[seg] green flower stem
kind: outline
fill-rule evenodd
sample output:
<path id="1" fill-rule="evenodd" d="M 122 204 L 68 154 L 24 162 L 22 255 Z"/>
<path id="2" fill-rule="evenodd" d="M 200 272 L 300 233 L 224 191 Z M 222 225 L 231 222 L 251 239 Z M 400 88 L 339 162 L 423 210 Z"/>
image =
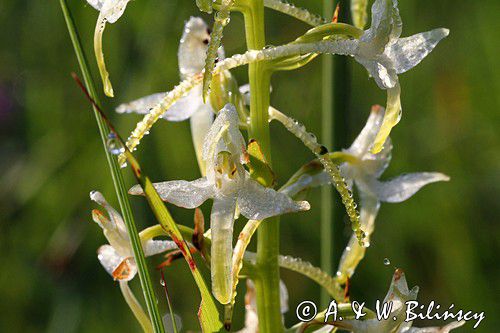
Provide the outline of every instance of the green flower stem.
<path id="1" fill-rule="evenodd" d="M 275 217 L 263 222 L 258 230 L 257 255 L 256 264 L 259 276 L 255 279 L 257 302 L 257 310 L 259 314 L 259 331 L 278 333 L 283 331 L 280 307 L 279 268 L 278 260 L 279 250 L 279 218 Z M 270 99 L 270 72 L 266 70 L 265 62 L 249 63 L 249 77 L 251 102 L 250 107 L 250 121 L 249 136 L 258 141 L 268 163 L 271 163 L 271 153 L 268 114 Z M 263 0 L 247 0 L 246 10 L 243 12 L 245 23 L 246 40 L 248 49 L 261 49 L 265 47 L 264 8 Z"/>
<path id="2" fill-rule="evenodd" d="M 332 244 L 333 226 L 332 216 L 333 209 L 332 205 L 333 195 L 333 191 L 331 186 L 323 186 L 321 189 L 321 203 L 320 228 L 321 232 L 320 237 L 320 255 L 321 269 L 329 275 L 332 275 L 333 269 L 333 248 Z M 322 117 L 321 115 L 322 124 L 321 133 L 324 144 L 332 148 L 333 130 L 332 132 L 333 122 L 332 112 L 333 100 L 333 57 L 329 55 L 323 55 L 322 64 Z M 323 17 L 329 17 L 333 12 L 333 2 L 330 0 L 323 0 Z M 330 296 L 326 290 L 321 288 L 321 306 L 324 307 L 328 306 Z"/>
<path id="3" fill-rule="evenodd" d="M 164 332 L 162 320 L 158 307 L 158 301 L 155 295 L 147 267 L 145 258 L 127 195 L 127 190 L 124 183 L 123 176 L 115 158 L 108 152 L 106 143 L 109 131 L 105 123 L 100 116 L 94 107 L 95 115 L 104 149 L 121 210 L 131 242 L 134 255 L 138 268 L 138 273 L 148 312 L 153 326 L 154 332 Z M 86 86 L 92 98 L 99 104 L 99 100 L 96 91 L 94 82 L 91 76 L 89 68 L 73 18 L 65 0 L 60 0 L 60 3 L 74 49 L 84 80 Z"/>

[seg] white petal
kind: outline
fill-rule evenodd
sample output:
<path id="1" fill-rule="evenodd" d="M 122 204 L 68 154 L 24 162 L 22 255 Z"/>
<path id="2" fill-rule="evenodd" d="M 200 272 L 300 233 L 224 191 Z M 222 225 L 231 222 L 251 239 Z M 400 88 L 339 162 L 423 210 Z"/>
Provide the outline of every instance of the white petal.
<path id="1" fill-rule="evenodd" d="M 280 190 L 280 193 L 286 194 L 287 196 L 292 197 L 307 188 L 317 187 L 332 183 L 331 182 L 331 178 L 329 174 L 323 171 L 315 174 L 314 175 L 304 174 L 299 177 L 299 179 L 292 184 L 288 186 L 283 190 Z"/>
<path id="2" fill-rule="evenodd" d="M 206 106 L 203 102 L 201 92 L 202 94 L 202 88 L 201 84 L 196 86 L 188 92 L 188 94 L 175 102 L 161 117 L 169 121 L 182 121 L 187 119 L 191 117 L 194 113 L 198 111 L 203 107 L 207 107 L 212 108 L 207 104 Z"/>
<path id="3" fill-rule="evenodd" d="M 242 95 L 245 105 L 250 105 L 250 85 L 248 84 L 246 84 L 239 87 L 240 94 Z"/>
<path id="4" fill-rule="evenodd" d="M 395 203 L 404 201 L 412 196 L 425 185 L 435 182 L 442 181 L 448 181 L 449 177 L 441 173 L 429 172 L 425 172 L 421 173 L 413 173 L 400 176 L 385 182 L 379 182 L 375 188 L 378 198 L 382 201 Z"/>
<path id="5" fill-rule="evenodd" d="M 145 256 L 151 256 L 171 250 L 178 249 L 177 245 L 173 241 L 161 240 L 149 240 L 143 243 L 143 248 Z"/>
<path id="6" fill-rule="evenodd" d="M 107 272 L 112 276 L 113 272 L 117 266 L 121 263 L 124 258 L 119 255 L 112 246 L 108 245 L 104 245 L 98 248 L 98 258 L 101 264 Z"/>
<path id="7" fill-rule="evenodd" d="M 156 183 L 153 184 L 162 200 L 173 204 L 180 207 L 191 209 L 198 207 L 209 198 L 213 197 L 215 192 L 214 188 L 214 184 L 210 183 L 207 179 L 203 177 L 191 182 L 183 180 L 179 180 Z M 140 185 L 135 185 L 129 190 L 129 194 L 134 195 L 145 195 Z"/>
<path id="8" fill-rule="evenodd" d="M 217 150 L 218 145 L 221 140 L 221 131 L 225 129 L 227 130 L 228 137 L 227 144 L 224 144 L 229 152 L 236 156 L 241 156 L 245 148 L 245 142 L 241 133 L 239 130 L 239 118 L 235 107 L 230 104 L 226 104 L 223 109 L 221 109 L 205 138 L 203 149 L 203 159 L 207 161 L 214 160 L 217 156 L 218 151 Z"/>
<path id="9" fill-rule="evenodd" d="M 409 290 L 405 276 L 404 272 L 398 268 L 394 274 L 390 287 L 384 299 L 384 303 L 393 302 L 393 308 L 391 313 L 398 311 L 405 310 L 405 301 L 416 299 L 418 291 L 418 287 L 415 287 Z"/>
<path id="10" fill-rule="evenodd" d="M 287 288 L 285 284 L 281 279 L 280 282 L 280 309 L 282 314 L 285 314 L 289 309 L 288 301 L 289 299 L 289 294 Z"/>
<path id="11" fill-rule="evenodd" d="M 122 216 L 106 201 L 104 197 L 100 192 L 96 191 L 91 191 L 90 196 L 91 200 L 92 200 L 100 205 L 105 208 L 108 213 L 111 223 L 109 227 L 104 226 L 105 231 L 109 230 L 111 232 L 118 233 L 117 237 L 118 236 L 124 239 L 128 239 L 128 234 Z"/>
<path id="12" fill-rule="evenodd" d="M 399 332 L 399 328 L 404 324 L 404 312 L 406 308 L 405 303 L 407 301 L 416 299 L 418 291 L 418 287 L 415 287 L 411 290 L 409 290 L 406 282 L 405 276 L 401 269 L 397 269 L 394 275 L 388 292 L 383 302 L 383 303 L 392 302 L 392 310 L 387 320 L 379 320 L 376 318 L 365 320 L 347 320 L 340 322 L 338 326 L 341 328 L 347 328 L 349 331 L 367 333 L 378 332 Z M 398 320 L 392 320 L 394 316 Z"/>
<path id="13" fill-rule="evenodd" d="M 378 86 L 380 88 L 385 90 L 393 87 L 397 84 L 398 80 L 396 72 L 392 66 L 393 66 L 389 59 L 384 55 L 373 58 L 367 58 L 360 55 L 356 55 L 354 59 L 364 66 L 369 73 L 370 77 L 374 79 Z"/>
<path id="14" fill-rule="evenodd" d="M 214 114 L 212 108 L 208 105 L 202 105 L 199 110 L 192 115 L 190 119 L 190 123 L 192 139 L 197 159 L 200 169 L 202 176 L 206 176 L 206 168 L 205 163 L 203 160 L 203 148 L 204 140 L 213 122 Z"/>
<path id="15" fill-rule="evenodd" d="M 394 68 L 398 74 L 403 73 L 414 67 L 424 59 L 434 48 L 439 42 L 449 34 L 449 29 L 439 28 L 433 30 L 413 35 L 413 36 L 398 39 L 388 50 L 388 55 L 392 60 Z"/>
<path id="16" fill-rule="evenodd" d="M 132 279 L 137 272 L 137 267 L 133 258 L 126 258 L 119 255 L 112 246 L 108 245 L 102 245 L 98 250 L 98 258 L 101 264 L 104 268 L 115 280 L 119 280 L 128 281 Z"/>
<path id="17" fill-rule="evenodd" d="M 162 118 L 168 121 L 178 122 L 179 121 L 183 121 L 189 118 L 198 111 L 205 109 L 212 111 L 211 105 L 203 103 L 201 95 L 201 85 L 197 85 L 185 96 L 176 101 L 172 106 L 163 113 Z M 161 103 L 167 93 L 156 93 L 130 102 L 119 105 L 116 109 L 116 113 L 130 113 L 147 114 L 156 106 Z"/>
<path id="18" fill-rule="evenodd" d="M 360 40 L 362 44 L 367 44 L 361 48 L 365 47 L 367 53 L 380 54 L 384 51 L 385 47 L 390 41 L 399 37 L 401 33 L 402 25 L 401 18 L 400 18 L 396 0 L 376 0 L 372 6 L 372 19 L 370 28 L 364 33 Z"/>
<path id="19" fill-rule="evenodd" d="M 366 154 L 369 150 L 375 139 L 376 135 L 380 129 L 385 112 L 384 108 L 378 105 L 374 105 L 371 109 L 369 117 L 365 125 L 358 136 L 354 141 L 351 146 L 347 151 L 351 154 L 356 156 L 361 157 Z"/>
<path id="20" fill-rule="evenodd" d="M 91 5 L 94 8 L 99 11 L 100 11 L 102 7 L 105 0 L 87 0 L 87 3 Z"/>
<path id="21" fill-rule="evenodd" d="M 222 197 L 214 199 L 211 214 L 211 239 L 212 243 L 211 250 L 211 264 L 212 292 L 215 297 L 220 303 L 225 304 L 230 303 L 232 296 L 232 289 L 231 274 L 233 230 L 234 218 L 236 203 L 236 198 L 232 197 Z"/>
<path id="22" fill-rule="evenodd" d="M 208 26 L 200 17 L 192 17 L 185 23 L 183 34 L 179 46 L 178 54 L 179 70 L 183 79 L 190 75 L 196 74 L 201 72 L 205 65 L 206 53 L 209 45 L 204 42 L 210 40 L 210 35 L 208 32 Z"/>
<path id="23" fill-rule="evenodd" d="M 276 191 L 270 188 L 267 188 L 247 176 L 244 183 L 238 194 L 238 206 L 242 214 L 249 219 L 261 220 L 270 217 L 287 213 L 310 210 L 310 204 L 306 201 L 294 201 L 285 194 Z"/>
<path id="24" fill-rule="evenodd" d="M 116 113 L 130 113 L 147 114 L 155 106 L 160 103 L 167 93 L 163 92 L 161 93 L 157 93 L 143 97 L 128 103 L 124 103 L 120 105 L 116 108 Z"/>
<path id="25" fill-rule="evenodd" d="M 123 14 L 125 10 L 127 5 L 130 0 L 105 0 L 101 8 L 101 12 L 105 15 L 106 20 L 110 23 L 113 23 L 117 21 Z"/>

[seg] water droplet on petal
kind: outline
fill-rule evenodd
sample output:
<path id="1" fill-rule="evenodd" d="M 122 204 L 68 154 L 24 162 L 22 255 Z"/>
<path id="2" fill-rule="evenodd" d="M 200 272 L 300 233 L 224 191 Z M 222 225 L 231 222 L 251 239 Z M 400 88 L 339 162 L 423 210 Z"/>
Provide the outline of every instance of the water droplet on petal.
<path id="1" fill-rule="evenodd" d="M 385 266 L 387 266 L 391 264 L 390 260 L 388 258 L 384 258 L 383 262 Z"/>
<path id="2" fill-rule="evenodd" d="M 125 150 L 119 139 L 117 137 L 115 133 L 109 133 L 106 145 L 109 152 L 114 155 L 118 155 L 124 152 Z"/>

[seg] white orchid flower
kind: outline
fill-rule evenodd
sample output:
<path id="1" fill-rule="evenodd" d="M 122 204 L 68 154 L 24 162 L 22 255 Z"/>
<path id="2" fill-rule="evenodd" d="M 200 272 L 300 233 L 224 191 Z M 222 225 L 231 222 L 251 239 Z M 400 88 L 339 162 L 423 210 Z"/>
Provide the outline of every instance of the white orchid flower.
<path id="1" fill-rule="evenodd" d="M 400 87 L 397 75 L 405 72 L 414 67 L 426 57 L 442 39 L 449 34 L 449 29 L 440 28 L 399 39 L 402 29 L 402 23 L 397 5 L 397 0 L 376 0 L 372 7 L 372 18 L 371 27 L 363 33 L 359 41 L 358 48 L 354 55 L 355 59 L 366 68 L 381 89 L 387 90 L 388 95 L 386 115 L 379 132 L 375 138 L 372 151 L 376 153 L 382 150 L 383 145 L 389 135 L 391 130 L 399 121 L 401 114 Z"/>
<path id="2" fill-rule="evenodd" d="M 203 149 L 203 158 L 206 164 L 206 176 L 190 182 L 185 180 L 163 182 L 154 184 L 162 200 L 184 208 L 194 209 L 210 198 L 214 199 L 211 214 L 211 260 L 212 290 L 215 297 L 223 304 L 229 303 L 232 295 L 231 270 L 232 240 L 236 206 L 238 206 L 240 213 L 248 219 L 261 220 L 274 216 L 287 213 L 308 210 L 311 206 L 305 201 L 296 202 L 286 195 L 265 187 L 253 180 L 243 166 L 247 159 L 244 140 L 239 128 L 239 120 L 237 112 L 233 105 L 227 104 L 219 113 L 216 119 L 206 136 Z M 142 188 L 136 185 L 128 192 L 135 195 L 143 194 Z"/>
<path id="3" fill-rule="evenodd" d="M 379 179 L 390 163 L 392 147 L 389 137 L 385 142 L 383 150 L 378 154 L 370 153 L 370 147 L 375 137 L 383 124 L 385 113 L 384 108 L 374 105 L 366 124 L 349 149 L 343 151 L 351 157 L 352 162 L 342 164 L 341 171 L 351 185 L 353 181 L 359 191 L 360 203 L 360 223 L 367 236 L 367 242 L 374 229 L 375 220 L 381 202 L 398 203 L 406 200 L 412 196 L 424 186 L 431 183 L 441 181 L 448 181 L 449 177 L 441 173 L 432 172 L 412 173 L 402 175 L 384 182 Z M 337 275 L 341 282 L 352 275 L 357 265 L 364 255 L 366 249 L 358 245 L 356 237 L 352 236 L 341 259 Z"/>
<path id="4" fill-rule="evenodd" d="M 130 0 L 86 0 L 90 5 L 100 12 L 96 25 L 94 36 L 94 49 L 100 73 L 104 87 L 104 91 L 107 96 L 113 97 L 114 93 L 112 85 L 109 79 L 109 74 L 106 69 L 102 47 L 102 36 L 105 28 L 106 22 L 115 23 L 123 14 L 127 5 Z"/>
<path id="5" fill-rule="evenodd" d="M 374 139 L 382 125 L 385 114 L 384 108 L 380 106 L 374 106 L 366 124 L 349 149 L 343 152 L 346 162 L 341 165 L 341 172 L 351 189 L 354 183 L 359 191 L 360 203 L 360 220 L 361 228 L 365 233 L 365 243 L 369 246 L 369 238 L 374 229 L 375 220 L 381 202 L 399 203 L 406 200 L 412 196 L 424 186 L 431 183 L 441 181 L 448 181 L 449 177 L 441 173 L 427 172 L 405 174 L 387 181 L 380 181 L 381 176 L 390 163 L 392 146 L 389 137 L 385 142 L 383 150 L 377 154 L 371 154 L 370 148 Z M 341 258 L 337 275 L 338 282 L 343 283 L 351 276 L 364 255 L 366 248 L 359 245 L 356 235 L 353 234 Z M 302 175 L 292 183 L 286 186 L 283 192 L 292 196 L 306 188 L 325 185 L 330 182 L 330 178 L 325 171 L 310 174 L 306 173 Z"/>
<path id="6" fill-rule="evenodd" d="M 101 246 L 98 250 L 98 258 L 101 264 L 104 268 L 115 280 L 126 281 L 133 279 L 137 272 L 137 266 L 135 260 L 128 233 L 121 215 L 108 203 L 100 192 L 93 190 L 90 194 L 91 199 L 107 210 L 108 217 L 104 216 L 99 210 L 93 210 L 92 213 L 93 220 L 103 229 L 103 232 L 109 243 Z M 176 244 L 172 241 L 155 240 L 150 239 L 141 241 L 145 256 L 150 256 L 170 250 L 177 249 Z"/>
<path id="7" fill-rule="evenodd" d="M 198 85 L 182 98 L 172 105 L 162 116 L 163 119 L 174 122 L 183 121 L 189 119 L 191 127 L 192 138 L 200 169 L 204 171 L 203 161 L 201 154 L 204 138 L 213 121 L 214 115 L 214 110 L 210 103 L 204 104 L 202 96 L 202 86 Z M 195 17 L 191 17 L 185 24 L 183 34 L 179 44 L 178 55 L 179 70 L 181 79 L 183 80 L 191 76 L 199 74 L 202 70 L 204 66 L 208 44 L 210 40 L 210 31 L 207 25 L 201 18 Z M 120 105 L 116 110 L 119 113 L 130 113 L 147 114 L 153 107 L 161 102 L 167 93 L 163 92 L 153 94 L 128 103 Z M 224 58 L 222 47 L 219 52 L 219 58 Z"/>
<path id="8" fill-rule="evenodd" d="M 404 273 L 401 269 L 397 269 L 393 276 L 391 284 L 382 304 L 391 304 L 388 302 L 392 302 L 392 308 L 390 309 L 390 313 L 387 319 L 381 319 L 373 318 L 365 320 L 351 319 L 353 320 L 345 320 L 337 322 L 335 326 L 350 331 L 358 333 L 371 333 L 394 332 L 400 332 L 399 328 L 404 324 L 406 306 L 405 302 L 416 300 L 419 288 L 415 287 L 409 290 Z"/>

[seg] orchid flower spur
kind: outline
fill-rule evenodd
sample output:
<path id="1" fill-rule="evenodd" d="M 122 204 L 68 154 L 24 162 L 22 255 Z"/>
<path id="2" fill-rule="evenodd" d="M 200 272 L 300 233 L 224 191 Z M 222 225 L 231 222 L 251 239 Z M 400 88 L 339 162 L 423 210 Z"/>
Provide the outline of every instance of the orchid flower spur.
<path id="1" fill-rule="evenodd" d="M 373 154 L 380 152 L 391 130 L 399 121 L 401 114 L 400 87 L 397 75 L 405 72 L 414 67 L 426 57 L 442 39 L 449 34 L 449 29 L 439 28 L 401 39 L 402 23 L 397 5 L 397 0 L 376 0 L 372 7 L 372 18 L 371 27 L 363 33 L 359 41 L 358 48 L 354 56 L 356 60 L 365 67 L 381 89 L 387 90 L 387 111 L 381 127 L 374 141 L 372 150 Z"/>
<path id="2" fill-rule="evenodd" d="M 238 93 L 229 92 L 237 85 L 229 72 L 225 71 L 214 78 L 217 84 L 212 91 L 211 100 L 205 104 L 202 97 L 202 85 L 196 86 L 164 112 L 162 116 L 165 120 L 176 122 L 189 119 L 193 143 L 200 168 L 203 175 L 205 170 L 202 154 L 203 140 L 213 121 L 215 111 L 224 105 L 221 100 L 235 103 L 240 111 L 243 107 L 243 100 Z M 181 80 L 197 75 L 202 71 L 205 61 L 208 44 L 211 39 L 210 30 L 204 21 L 197 17 L 191 17 L 185 24 L 182 37 L 179 44 L 178 57 L 179 69 Z M 128 103 L 122 104 L 115 110 L 119 113 L 129 113 L 148 114 L 153 107 L 161 102 L 168 93 L 164 92 L 150 95 Z M 223 59 L 225 54 L 221 46 L 218 50 L 218 58 Z"/>
<path id="3" fill-rule="evenodd" d="M 206 176 L 191 182 L 180 180 L 153 184 L 163 200 L 183 208 L 194 209 L 210 198 L 214 199 L 211 214 L 211 260 L 212 290 L 215 297 L 223 304 L 230 303 L 232 290 L 231 272 L 232 238 L 236 207 L 238 206 L 240 213 L 248 219 L 261 220 L 274 216 L 287 213 L 308 210 L 311 206 L 305 201 L 296 202 L 284 194 L 263 186 L 251 178 L 243 166 L 246 161 L 245 143 L 242 135 L 239 130 L 239 120 L 237 112 L 234 106 L 228 104 L 219 113 L 205 139 L 203 150 L 203 155 L 206 165 Z M 141 187 L 136 185 L 128 192 L 135 195 L 143 194 Z"/>
<path id="4" fill-rule="evenodd" d="M 120 214 L 108 203 L 100 192 L 93 191 L 89 194 L 91 199 L 107 210 L 108 218 L 100 211 L 96 209 L 92 211 L 93 220 L 103 229 L 103 232 L 109 243 L 101 246 L 98 250 L 98 258 L 101 264 L 104 268 L 114 279 L 119 281 L 120 288 L 124 298 L 145 332 L 153 332 L 150 320 L 135 297 L 132 291 L 128 285 L 128 281 L 132 280 L 137 272 L 137 266 L 135 262 L 128 234 L 123 220 Z M 172 241 L 164 241 L 148 239 L 143 239 L 142 244 L 145 255 L 150 256 L 170 250 L 177 249 L 177 245 Z"/>
<path id="5" fill-rule="evenodd" d="M 100 12 L 96 25 L 94 36 L 94 49 L 100 74 L 102 79 L 105 94 L 110 97 L 114 97 L 114 92 L 105 63 L 102 48 L 102 36 L 105 28 L 106 22 L 115 23 L 123 14 L 127 5 L 130 0 L 86 0 L 90 5 Z"/>

